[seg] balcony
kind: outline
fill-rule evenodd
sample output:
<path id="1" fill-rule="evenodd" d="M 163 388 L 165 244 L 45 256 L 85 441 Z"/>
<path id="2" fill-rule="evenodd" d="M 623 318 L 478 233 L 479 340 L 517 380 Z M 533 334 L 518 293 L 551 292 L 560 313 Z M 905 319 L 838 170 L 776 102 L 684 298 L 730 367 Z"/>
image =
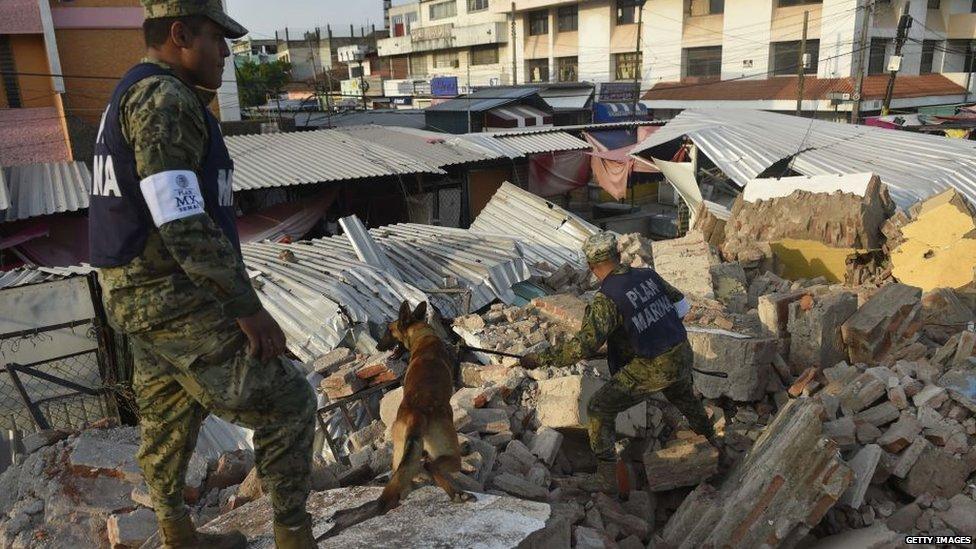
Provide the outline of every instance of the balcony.
<path id="1" fill-rule="evenodd" d="M 448 49 L 493 44 L 506 43 L 508 39 L 508 25 L 504 22 L 490 22 L 475 25 L 455 26 L 451 23 L 423 27 L 412 29 L 410 35 L 381 39 L 376 43 L 380 57 L 402 55 Z"/>

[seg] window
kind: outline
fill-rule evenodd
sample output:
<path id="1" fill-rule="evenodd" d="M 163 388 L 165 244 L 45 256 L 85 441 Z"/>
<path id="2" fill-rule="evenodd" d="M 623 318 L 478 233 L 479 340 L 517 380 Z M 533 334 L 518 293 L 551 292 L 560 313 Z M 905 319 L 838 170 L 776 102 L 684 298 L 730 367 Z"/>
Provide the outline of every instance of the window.
<path id="1" fill-rule="evenodd" d="M 928 0 L 927 5 L 927 9 L 932 10 L 938 10 L 941 8 L 941 4 L 940 0 Z"/>
<path id="2" fill-rule="evenodd" d="M 575 5 L 557 8 L 557 28 L 558 32 L 573 32 L 578 30 L 578 7 Z"/>
<path id="3" fill-rule="evenodd" d="M 563 57 L 557 58 L 557 77 L 559 82 L 576 82 L 578 79 L 578 57 L 575 56 L 571 57 Z"/>
<path id="4" fill-rule="evenodd" d="M 632 52 L 628 53 L 614 54 L 615 74 L 615 80 L 639 80 L 641 77 L 641 53 L 637 52 Z"/>
<path id="5" fill-rule="evenodd" d="M 548 34 L 549 30 L 548 11 L 544 10 L 530 12 L 528 16 L 529 28 L 528 34 L 531 36 L 544 35 Z"/>
<path id="6" fill-rule="evenodd" d="M 684 51 L 684 76 L 689 77 L 706 78 L 721 77 L 721 67 L 722 49 L 720 45 L 715 47 L 686 48 Z"/>
<path id="7" fill-rule="evenodd" d="M 549 68 L 547 59 L 533 59 L 527 61 L 527 71 L 530 82 L 549 82 Z"/>
<path id="8" fill-rule="evenodd" d="M 947 40 L 945 50 L 945 60 L 942 69 L 943 72 L 973 72 L 976 66 L 974 66 L 973 49 L 969 40 L 963 39 Z"/>
<path id="9" fill-rule="evenodd" d="M 455 68 L 459 66 L 458 57 L 457 52 L 435 52 L 433 58 L 434 64 L 434 68 Z"/>
<path id="10" fill-rule="evenodd" d="M 472 12 L 487 10 L 489 6 L 489 0 L 467 0 L 467 10 L 469 13 Z"/>
<path id="11" fill-rule="evenodd" d="M 486 46 L 473 47 L 470 51 L 471 61 L 470 65 L 486 65 L 497 64 L 499 61 L 499 51 L 497 45 L 490 45 Z"/>
<path id="12" fill-rule="evenodd" d="M 19 108 L 23 105 L 18 80 L 16 75 L 11 73 L 15 72 L 16 68 L 13 64 L 13 52 L 8 35 L 0 35 L 0 70 L 4 70 L 4 74 L 0 75 L 6 100 L 4 104 L 0 102 L 0 107 L 15 108 Z"/>
<path id="13" fill-rule="evenodd" d="M 933 72 L 934 56 L 938 41 L 934 40 L 923 40 L 920 67 L 920 74 L 928 74 Z"/>
<path id="14" fill-rule="evenodd" d="M 801 42 L 797 41 L 771 43 L 771 74 L 778 76 L 793 75 L 797 74 Z M 816 74 L 819 54 L 819 40 L 807 40 L 806 47 L 806 63 L 805 74 Z"/>
<path id="15" fill-rule="evenodd" d="M 633 24 L 637 22 L 638 16 L 638 10 L 643 2 L 640 0 L 617 0 L 616 5 L 616 24 L 618 25 Z"/>
<path id="16" fill-rule="evenodd" d="M 720 14 L 724 13 L 724 0 L 709 0 L 709 14 Z"/>
<path id="17" fill-rule="evenodd" d="M 868 75 L 874 75 L 886 73 L 886 50 L 889 39 L 881 38 L 872 38 L 870 42 L 869 54 Z"/>
<path id="18" fill-rule="evenodd" d="M 456 1 L 452 0 L 453 1 L 429 5 L 430 20 L 436 20 L 457 16 L 457 8 Z"/>
<path id="19" fill-rule="evenodd" d="M 971 13 L 976 13 L 976 0 L 973 0 L 972 4 L 971 5 Z"/>

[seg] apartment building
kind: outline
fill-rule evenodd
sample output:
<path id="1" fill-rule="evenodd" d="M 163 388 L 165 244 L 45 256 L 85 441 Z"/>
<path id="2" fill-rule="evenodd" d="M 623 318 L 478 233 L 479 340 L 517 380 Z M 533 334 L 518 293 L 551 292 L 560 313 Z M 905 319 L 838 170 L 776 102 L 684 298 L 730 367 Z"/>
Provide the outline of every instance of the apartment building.
<path id="1" fill-rule="evenodd" d="M 246 62 L 251 62 L 260 64 L 272 62 L 277 59 L 277 51 L 278 41 L 275 39 L 258 39 L 248 36 L 232 41 L 231 50 L 235 63 L 239 66 Z"/>
<path id="2" fill-rule="evenodd" d="M 100 117 L 120 76 L 145 55 L 142 27 L 143 9 L 138 0 L 4 0 L 0 6 L 0 84 L 0 166 L 76 160 L 89 161 Z M 228 63 L 215 110 L 226 120 L 239 119 L 233 67 Z"/>
<path id="3" fill-rule="evenodd" d="M 797 79 L 804 14 L 808 19 L 804 72 L 803 109 L 824 113 L 850 111 L 858 60 L 863 55 L 864 82 L 862 110 L 870 112 L 880 110 L 900 16 L 906 8 L 914 20 L 903 48 L 892 108 L 907 108 L 964 101 L 968 96 L 965 88 L 971 87 L 972 42 L 976 35 L 976 2 L 969 0 L 787 0 L 647 0 L 644 16 L 650 23 L 645 35 L 649 71 L 642 84 L 650 91 L 643 97 L 645 104 L 657 111 L 702 106 L 735 106 L 776 110 L 794 110 L 798 93 Z M 859 32 L 867 17 L 867 43 L 859 44 Z"/>
<path id="4" fill-rule="evenodd" d="M 388 12 L 391 37 L 377 41 L 377 49 L 381 60 L 388 65 L 391 78 L 407 80 L 431 80 L 438 77 L 456 77 L 460 88 L 465 89 L 469 86 L 503 85 L 512 83 L 511 56 L 507 47 L 511 34 L 507 13 L 500 13 L 500 7 L 509 3 L 496 0 L 423 0 L 418 2 L 390 7 Z"/>

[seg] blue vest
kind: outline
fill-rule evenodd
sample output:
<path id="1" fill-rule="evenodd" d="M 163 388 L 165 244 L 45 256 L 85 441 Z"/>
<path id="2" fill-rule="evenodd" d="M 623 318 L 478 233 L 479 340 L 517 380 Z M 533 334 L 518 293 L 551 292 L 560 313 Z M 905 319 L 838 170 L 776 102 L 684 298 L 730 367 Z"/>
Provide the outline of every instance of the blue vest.
<path id="1" fill-rule="evenodd" d="M 631 268 L 626 273 L 612 274 L 605 278 L 601 285 L 600 291 L 614 302 L 623 319 L 623 327 L 636 357 L 653 359 L 686 340 L 687 332 L 670 299 L 664 290 L 664 280 L 652 269 Z M 611 372 L 615 372 L 624 366 L 618 350 L 608 344 L 608 361 Z"/>
<path id="2" fill-rule="evenodd" d="M 120 102 L 129 88 L 142 79 L 158 75 L 173 75 L 170 71 L 151 63 L 141 63 L 129 70 L 116 87 L 102 119 L 95 146 L 89 216 L 90 263 L 95 267 L 114 267 L 126 265 L 143 252 L 149 232 L 153 226 L 153 220 L 141 191 L 132 146 L 124 139 L 119 118 Z M 205 211 L 221 229 L 240 255 L 240 245 L 237 231 L 232 186 L 233 164 L 224 142 L 218 122 L 201 101 L 200 106 L 207 120 L 209 146 L 202 165 L 197 174 Z"/>

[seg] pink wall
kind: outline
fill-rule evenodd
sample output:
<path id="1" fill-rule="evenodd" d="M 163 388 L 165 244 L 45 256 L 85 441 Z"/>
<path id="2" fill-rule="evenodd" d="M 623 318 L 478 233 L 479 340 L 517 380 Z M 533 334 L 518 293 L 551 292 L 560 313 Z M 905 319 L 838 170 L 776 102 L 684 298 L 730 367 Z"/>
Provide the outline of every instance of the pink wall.
<path id="1" fill-rule="evenodd" d="M 43 32 L 39 9 L 38 0 L 1 0 L 0 5 L 0 34 L 34 34 Z"/>
<path id="2" fill-rule="evenodd" d="M 39 108 L 0 109 L 0 165 L 5 166 L 42 162 L 66 161 L 71 159 L 57 109 L 53 107 Z"/>
<path id="3" fill-rule="evenodd" d="M 98 29 L 141 28 L 144 17 L 142 7 L 55 7 L 51 9 L 55 29 Z"/>

